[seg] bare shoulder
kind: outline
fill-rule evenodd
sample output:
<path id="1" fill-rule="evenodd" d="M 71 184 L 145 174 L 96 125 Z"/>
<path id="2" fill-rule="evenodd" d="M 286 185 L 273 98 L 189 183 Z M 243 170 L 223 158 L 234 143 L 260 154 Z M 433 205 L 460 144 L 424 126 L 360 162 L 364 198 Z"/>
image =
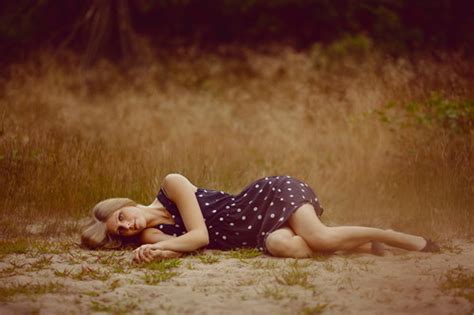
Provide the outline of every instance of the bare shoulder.
<path id="1" fill-rule="evenodd" d="M 197 190 L 197 186 L 196 186 L 186 177 L 181 174 L 177 173 L 170 173 L 165 176 L 162 183 L 162 187 L 168 194 L 168 196 L 172 196 L 176 194 L 177 192 L 190 189 L 193 193 Z"/>

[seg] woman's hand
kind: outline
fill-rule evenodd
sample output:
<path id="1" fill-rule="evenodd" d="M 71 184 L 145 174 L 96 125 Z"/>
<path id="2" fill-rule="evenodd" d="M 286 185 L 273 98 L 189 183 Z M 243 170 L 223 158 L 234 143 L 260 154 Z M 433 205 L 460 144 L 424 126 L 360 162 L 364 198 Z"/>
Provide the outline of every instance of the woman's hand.
<path id="1" fill-rule="evenodd" d="M 153 260 L 157 260 L 169 258 L 174 258 L 179 257 L 183 254 L 180 252 L 160 249 L 159 244 L 145 244 L 134 250 L 134 256 L 133 261 L 137 263 L 145 262 L 149 262 Z"/>

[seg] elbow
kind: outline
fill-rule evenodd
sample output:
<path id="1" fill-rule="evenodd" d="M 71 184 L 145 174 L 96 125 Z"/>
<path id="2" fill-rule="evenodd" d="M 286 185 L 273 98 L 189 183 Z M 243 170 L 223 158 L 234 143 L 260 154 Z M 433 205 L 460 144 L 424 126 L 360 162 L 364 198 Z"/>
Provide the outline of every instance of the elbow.
<path id="1" fill-rule="evenodd" d="M 208 233 L 203 233 L 203 234 L 200 238 L 200 247 L 204 247 L 208 245 L 209 245 L 209 237 Z"/>
<path id="2" fill-rule="evenodd" d="M 204 247 L 208 245 L 209 245 L 210 241 L 209 242 L 209 237 L 207 234 L 206 236 L 203 240 L 202 247 Z"/>

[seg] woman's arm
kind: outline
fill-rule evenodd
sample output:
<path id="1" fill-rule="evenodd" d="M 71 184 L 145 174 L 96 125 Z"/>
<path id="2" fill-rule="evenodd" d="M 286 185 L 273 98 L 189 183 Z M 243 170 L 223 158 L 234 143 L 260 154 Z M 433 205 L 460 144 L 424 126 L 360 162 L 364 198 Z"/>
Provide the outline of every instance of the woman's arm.
<path id="1" fill-rule="evenodd" d="M 153 246 L 155 249 L 176 251 L 181 252 L 188 252 L 193 251 L 209 244 L 209 238 L 207 228 L 205 224 L 204 219 L 197 200 L 195 196 L 195 188 L 187 178 L 182 175 L 174 173 L 175 174 L 169 174 L 164 178 L 162 186 L 167 193 L 168 197 L 176 204 L 184 223 L 185 227 L 188 232 L 183 235 L 176 237 L 171 237 L 164 240 L 160 240 Z"/>

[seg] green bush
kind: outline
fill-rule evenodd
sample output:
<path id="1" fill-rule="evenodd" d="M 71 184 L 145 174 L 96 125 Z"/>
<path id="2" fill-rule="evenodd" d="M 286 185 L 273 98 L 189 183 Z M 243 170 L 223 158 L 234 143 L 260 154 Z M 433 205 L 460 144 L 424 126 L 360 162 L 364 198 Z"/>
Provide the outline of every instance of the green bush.
<path id="1" fill-rule="evenodd" d="M 441 93 L 436 92 L 432 92 L 428 98 L 422 101 L 413 101 L 405 103 L 390 102 L 381 109 L 375 111 L 381 121 L 385 123 L 394 123 L 398 125 L 418 128 L 422 127 L 441 130 L 457 134 L 468 134 L 473 130 L 474 124 L 474 100 L 470 99 L 464 100 L 454 100 L 443 97 Z"/>

